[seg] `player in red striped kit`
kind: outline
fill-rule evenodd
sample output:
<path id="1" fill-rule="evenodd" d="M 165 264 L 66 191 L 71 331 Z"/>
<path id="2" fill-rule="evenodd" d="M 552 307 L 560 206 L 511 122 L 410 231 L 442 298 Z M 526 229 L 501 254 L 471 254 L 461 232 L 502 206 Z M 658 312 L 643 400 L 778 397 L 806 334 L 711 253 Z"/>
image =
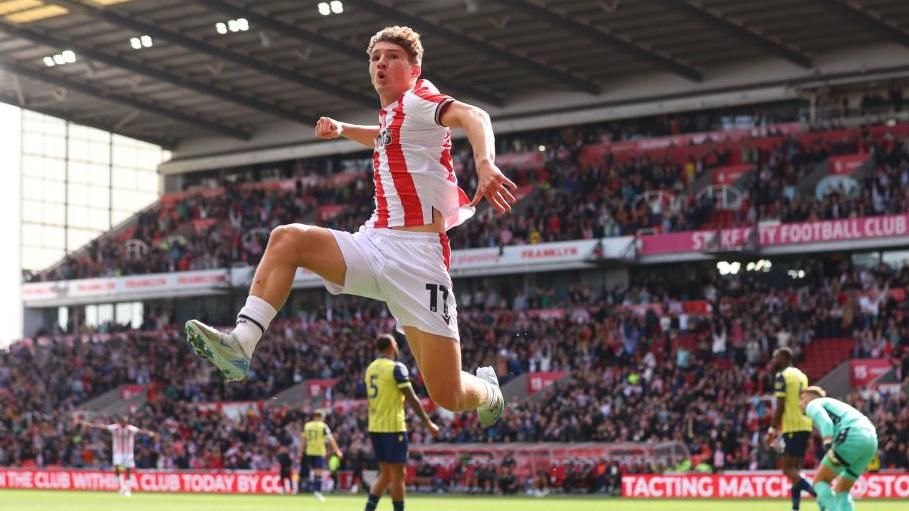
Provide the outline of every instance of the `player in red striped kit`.
<path id="1" fill-rule="evenodd" d="M 322 116 L 314 128 L 319 139 L 347 138 L 374 149 L 375 210 L 370 219 L 354 234 L 299 224 L 283 225 L 274 229 L 255 275 L 247 302 L 239 313 L 236 326 L 229 334 L 220 332 L 194 319 L 186 323 L 188 340 L 196 352 L 214 362 L 227 380 L 242 380 L 246 376 L 254 348 L 288 296 L 297 267 L 307 268 L 320 276 L 330 292 L 362 296 L 385 301 L 397 321 L 399 331 L 405 334 L 432 400 L 451 411 L 477 410 L 481 423 L 486 427 L 499 420 L 505 405 L 493 368 L 478 368 L 476 376 L 462 371 L 455 297 L 448 269 L 450 248 L 445 232 L 473 216 L 474 208 L 484 197 L 498 212 L 510 212 L 516 187 L 494 164 L 494 137 L 488 113 L 440 93 L 430 81 L 420 78 L 423 49 L 418 34 L 406 26 L 385 28 L 371 38 L 368 48 L 370 79 L 380 98 L 378 125 L 353 125 Z M 463 128 L 473 149 L 479 184 L 472 202 L 459 187 L 452 167 L 450 128 Z"/>
<path id="2" fill-rule="evenodd" d="M 103 429 L 111 432 L 112 438 L 112 463 L 120 488 L 118 493 L 128 497 L 132 495 L 129 485 L 129 480 L 131 473 L 131 469 L 135 467 L 134 454 L 135 440 L 136 434 L 143 434 L 156 439 L 160 436 L 155 432 L 137 427 L 128 423 L 126 417 L 120 417 L 119 422 L 106 425 L 100 425 L 79 420 L 79 424 L 90 428 Z M 125 469 L 125 479 L 121 474 L 121 468 Z"/>

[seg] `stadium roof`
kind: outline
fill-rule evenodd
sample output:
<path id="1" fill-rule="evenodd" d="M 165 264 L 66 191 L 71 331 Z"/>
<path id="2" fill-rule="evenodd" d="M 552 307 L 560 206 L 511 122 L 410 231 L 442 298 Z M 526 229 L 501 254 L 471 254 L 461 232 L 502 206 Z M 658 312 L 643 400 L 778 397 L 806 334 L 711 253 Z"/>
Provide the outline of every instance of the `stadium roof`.
<path id="1" fill-rule="evenodd" d="M 281 120 L 308 125 L 323 112 L 371 112 L 378 104 L 366 75 L 365 42 L 379 27 L 406 23 L 421 32 L 428 52 L 423 74 L 438 81 L 444 90 L 468 101 L 505 110 L 517 98 L 541 91 L 571 92 L 595 97 L 610 90 L 616 76 L 666 76 L 692 83 L 705 83 L 730 64 L 771 58 L 805 71 L 814 69 L 817 58 L 842 49 L 889 43 L 909 48 L 909 3 L 902 0 L 763 0 L 755 3 L 738 0 L 433 0 L 348 0 L 327 2 L 290 0 L 0 0 L 0 101 L 170 147 L 198 136 L 216 136 L 246 140 L 263 127 Z"/>

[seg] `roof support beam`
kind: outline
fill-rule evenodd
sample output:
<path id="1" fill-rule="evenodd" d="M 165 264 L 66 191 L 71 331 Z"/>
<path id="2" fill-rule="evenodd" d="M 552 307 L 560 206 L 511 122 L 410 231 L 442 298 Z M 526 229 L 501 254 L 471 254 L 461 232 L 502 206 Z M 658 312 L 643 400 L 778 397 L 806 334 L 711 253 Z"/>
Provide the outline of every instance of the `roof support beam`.
<path id="1" fill-rule="evenodd" d="M 311 124 L 315 122 L 315 117 L 269 102 L 232 91 L 212 82 L 202 82 L 189 79 L 157 67 L 149 63 L 127 59 L 105 53 L 86 45 L 69 40 L 60 39 L 51 35 L 28 28 L 14 26 L 0 22 L 0 32 L 58 50 L 67 48 L 72 50 L 82 57 L 113 67 L 119 68 L 135 74 L 151 78 L 210 97 L 302 124 Z"/>
<path id="2" fill-rule="evenodd" d="M 725 33 L 730 36 L 747 42 L 770 54 L 781 57 L 800 67 L 808 69 L 813 67 L 812 59 L 808 55 L 778 39 L 773 37 L 754 27 L 750 27 L 739 21 L 725 16 L 716 10 L 709 9 L 698 3 L 686 0 L 659 0 L 664 5 L 700 22 L 708 27 Z"/>
<path id="3" fill-rule="evenodd" d="M 371 0 L 346 0 L 346 3 L 383 19 L 410 26 L 423 32 L 439 36 L 471 50 L 524 68 L 540 75 L 545 76 L 555 81 L 569 85 L 574 89 L 593 94 L 600 94 L 601 88 L 595 81 L 564 71 L 555 68 L 550 64 L 539 61 L 445 27 L 422 18 Z"/>
<path id="4" fill-rule="evenodd" d="M 543 6 L 538 5 L 525 0 L 496 0 L 501 4 L 523 12 L 528 15 L 575 34 L 579 34 L 596 43 L 616 50 L 647 62 L 656 67 L 670 72 L 695 82 L 703 81 L 703 72 L 692 66 L 684 63 L 671 56 L 655 50 L 647 48 L 626 38 L 620 37 L 589 24 L 580 21 Z"/>
<path id="5" fill-rule="evenodd" d="M 31 104 L 24 108 L 45 115 L 66 120 L 73 123 L 107 132 L 115 132 L 112 125 L 107 125 L 96 122 L 90 119 L 78 119 L 73 117 L 70 112 L 48 108 L 35 104 Z M 126 134 L 122 134 L 124 136 L 159 146 L 168 149 L 174 148 L 176 144 L 174 139 L 158 138 L 144 135 Z M 0 95 L 0 103 L 5 103 L 13 106 L 17 106 L 15 98 Z"/>
<path id="6" fill-rule="evenodd" d="M 314 90 L 374 109 L 376 105 L 376 98 L 344 87 L 340 84 L 327 82 L 318 78 L 303 74 L 293 70 L 261 61 L 252 56 L 243 54 L 227 49 L 169 30 L 164 29 L 155 24 L 145 22 L 110 9 L 94 8 L 75 0 L 53 0 L 73 11 L 104 21 L 113 25 L 149 35 L 154 38 L 168 41 L 173 44 L 228 62 Z"/>
<path id="7" fill-rule="evenodd" d="M 235 17 L 244 17 L 256 26 L 265 28 L 282 35 L 327 49 L 348 57 L 358 62 L 368 62 L 364 47 L 360 48 L 349 45 L 298 25 L 289 23 L 244 7 L 236 5 L 225 0 L 193 0 L 211 10 Z M 468 85 L 462 84 L 445 79 L 445 86 L 453 91 L 494 106 L 503 106 L 505 101 L 499 96 L 491 93 Z M 439 76 L 444 79 L 444 75 Z"/>
<path id="8" fill-rule="evenodd" d="M 13 74 L 12 77 L 14 87 L 20 107 L 26 107 L 26 101 L 24 93 L 18 75 Z"/>
<path id="9" fill-rule="evenodd" d="M 103 100 L 112 102 L 171 119 L 186 124 L 247 141 L 250 137 L 249 131 L 206 120 L 204 116 L 194 114 L 168 108 L 147 100 L 142 100 L 132 95 L 97 89 L 87 84 L 79 82 L 67 77 L 63 77 L 40 71 L 6 60 L 0 60 L 0 67 L 21 76 L 34 80 L 60 87 Z"/>
<path id="10" fill-rule="evenodd" d="M 877 13 L 865 9 L 856 3 L 842 0 L 814 0 L 826 9 L 836 12 L 842 17 L 850 21 L 863 26 L 867 29 L 903 46 L 909 48 L 909 33 L 898 25 L 885 19 Z"/>

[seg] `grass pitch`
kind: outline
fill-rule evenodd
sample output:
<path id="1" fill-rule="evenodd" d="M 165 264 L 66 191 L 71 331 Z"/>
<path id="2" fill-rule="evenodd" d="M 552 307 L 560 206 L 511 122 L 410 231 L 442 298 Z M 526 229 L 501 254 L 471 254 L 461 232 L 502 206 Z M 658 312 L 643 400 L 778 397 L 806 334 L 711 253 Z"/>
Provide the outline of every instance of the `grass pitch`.
<path id="1" fill-rule="evenodd" d="M 308 495 L 286 496 L 151 494 L 135 493 L 129 498 L 121 497 L 115 493 L 0 490 L 0 511 L 260 511 L 362 511 L 365 504 L 365 495 L 328 495 L 326 502 L 318 502 Z M 428 495 L 414 495 L 407 498 L 406 507 L 408 511 L 664 511 L 785 511 L 790 508 L 789 500 L 642 500 L 577 496 L 570 497 L 550 496 L 542 498 Z M 909 511 L 909 502 L 898 500 L 856 501 L 856 511 Z M 378 511 L 392 511 L 391 500 L 386 496 L 380 502 Z M 812 500 L 804 500 L 801 508 L 806 511 L 817 511 L 817 506 Z"/>

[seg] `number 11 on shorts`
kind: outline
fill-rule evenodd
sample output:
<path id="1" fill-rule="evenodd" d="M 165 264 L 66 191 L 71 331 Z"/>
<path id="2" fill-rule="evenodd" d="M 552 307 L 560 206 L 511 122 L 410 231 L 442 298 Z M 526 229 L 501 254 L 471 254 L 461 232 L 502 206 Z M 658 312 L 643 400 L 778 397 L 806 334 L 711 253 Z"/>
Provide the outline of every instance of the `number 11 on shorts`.
<path id="1" fill-rule="evenodd" d="M 450 318 L 447 302 L 449 294 L 449 290 L 446 286 L 429 283 L 426 284 L 426 288 L 429 292 L 429 308 L 431 312 L 438 312 L 438 299 L 439 291 L 441 291 L 442 295 L 443 312 L 442 317 L 448 325 Z"/>

